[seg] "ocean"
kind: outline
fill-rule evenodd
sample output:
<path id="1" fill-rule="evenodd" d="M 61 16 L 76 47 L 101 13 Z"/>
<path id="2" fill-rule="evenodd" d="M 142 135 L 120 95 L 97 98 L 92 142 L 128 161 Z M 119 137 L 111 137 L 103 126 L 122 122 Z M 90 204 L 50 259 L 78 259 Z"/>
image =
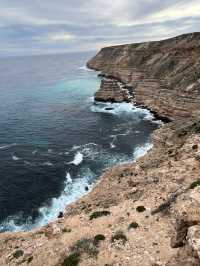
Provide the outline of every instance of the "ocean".
<path id="1" fill-rule="evenodd" d="M 93 95 L 99 89 L 100 81 L 95 72 L 87 69 L 84 64 L 94 55 L 88 52 L 57 55 L 31 56 L 1 58 L 0 63 L 0 232 L 9 231 L 26 231 L 46 224 L 56 219 L 60 211 L 64 211 L 67 205 L 89 192 L 97 181 L 103 170 L 116 164 L 130 162 L 142 155 L 151 147 L 151 133 L 160 126 L 160 122 L 155 120 L 153 116 L 149 111 L 135 107 L 127 103 L 117 104 L 101 103 L 94 103 Z"/>

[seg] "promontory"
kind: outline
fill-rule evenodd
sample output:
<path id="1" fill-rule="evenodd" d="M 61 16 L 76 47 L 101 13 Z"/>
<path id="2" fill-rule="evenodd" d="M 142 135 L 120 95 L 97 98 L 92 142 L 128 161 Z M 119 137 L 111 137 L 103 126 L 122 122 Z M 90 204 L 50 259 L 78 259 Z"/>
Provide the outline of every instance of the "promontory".
<path id="1" fill-rule="evenodd" d="M 113 167 L 102 174 L 98 182 L 90 193 L 73 204 L 67 207 L 63 217 L 48 225 L 30 232 L 6 233 L 0 234 L 0 265 L 65 266 L 167 266 L 200 266 L 200 260 L 200 32 L 183 35 L 166 40 L 115 46 L 103 48 L 97 55 L 88 62 L 87 66 L 100 72 L 101 86 L 95 97 L 96 101 L 122 102 L 126 101 L 150 110 L 158 117 L 164 118 L 165 123 L 162 127 L 155 131 L 152 137 L 153 148 L 136 162 Z"/>

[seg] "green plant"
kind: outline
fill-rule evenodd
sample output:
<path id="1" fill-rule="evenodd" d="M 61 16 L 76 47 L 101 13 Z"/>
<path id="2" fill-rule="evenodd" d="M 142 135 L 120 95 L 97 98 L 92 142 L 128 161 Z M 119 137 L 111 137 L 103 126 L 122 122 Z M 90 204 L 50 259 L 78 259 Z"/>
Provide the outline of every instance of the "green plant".
<path id="1" fill-rule="evenodd" d="M 107 216 L 111 214 L 110 213 L 109 211 L 97 211 L 93 212 L 90 216 L 90 220 L 96 219 L 103 216 Z"/>
<path id="2" fill-rule="evenodd" d="M 121 241 L 123 244 L 124 246 L 127 241 L 127 238 L 125 234 L 121 231 L 118 231 L 112 236 L 111 241 L 113 243 L 116 241 Z"/>
<path id="3" fill-rule="evenodd" d="M 32 256 L 28 258 L 27 261 L 28 264 L 31 263 L 32 259 L 33 261 L 33 256 Z"/>
<path id="4" fill-rule="evenodd" d="M 72 230 L 69 228 L 63 228 L 62 231 L 64 233 L 70 233 Z"/>
<path id="5" fill-rule="evenodd" d="M 69 255 L 69 256 L 65 258 L 61 265 L 62 266 L 77 266 L 79 264 L 80 260 L 80 253 L 75 252 Z"/>
<path id="6" fill-rule="evenodd" d="M 79 264 L 81 257 L 81 255 L 85 253 L 90 257 L 97 257 L 98 253 L 96 246 L 94 246 L 94 241 L 95 240 L 91 239 L 84 238 L 79 240 L 71 247 L 70 248 L 71 254 L 65 258 L 61 265 L 62 266 L 76 266 Z"/>
<path id="7" fill-rule="evenodd" d="M 137 212 L 142 212 L 146 211 L 146 208 L 143 206 L 139 206 L 136 208 Z"/>
<path id="8" fill-rule="evenodd" d="M 93 242 L 95 246 L 98 246 L 100 241 L 104 241 L 105 240 L 105 236 L 101 234 L 99 234 L 94 237 L 94 241 Z"/>
<path id="9" fill-rule="evenodd" d="M 133 222 L 128 226 L 128 230 L 135 229 L 139 227 L 138 223 L 134 222 Z"/>
<path id="10" fill-rule="evenodd" d="M 98 255 L 98 251 L 96 247 L 94 246 L 93 239 L 90 239 L 85 238 L 78 240 L 75 244 L 75 245 L 71 247 L 71 250 L 73 253 L 77 253 L 81 254 L 85 253 L 89 255 L 91 257 L 96 257 Z"/>
<path id="11" fill-rule="evenodd" d="M 13 257 L 17 259 L 22 256 L 23 256 L 24 253 L 23 250 L 17 249 L 19 250 L 17 250 L 13 253 Z"/>
<path id="12" fill-rule="evenodd" d="M 197 188 L 195 187 L 200 186 L 200 179 L 198 180 L 197 180 L 192 183 L 191 184 L 189 188 L 192 189 Z"/>

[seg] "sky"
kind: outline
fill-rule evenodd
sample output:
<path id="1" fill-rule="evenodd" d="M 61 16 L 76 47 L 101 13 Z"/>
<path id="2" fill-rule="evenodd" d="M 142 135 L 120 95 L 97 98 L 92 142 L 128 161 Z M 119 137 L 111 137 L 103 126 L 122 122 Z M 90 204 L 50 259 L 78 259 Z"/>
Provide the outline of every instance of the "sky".
<path id="1" fill-rule="evenodd" d="M 137 42 L 153 40 L 158 40 L 174 36 L 184 33 L 200 31 L 200 0 L 111 0 L 26 0 L 0 0 L 0 55 L 14 55 L 35 54 L 62 53 L 69 52 L 98 50 L 102 47 L 117 44 Z"/>

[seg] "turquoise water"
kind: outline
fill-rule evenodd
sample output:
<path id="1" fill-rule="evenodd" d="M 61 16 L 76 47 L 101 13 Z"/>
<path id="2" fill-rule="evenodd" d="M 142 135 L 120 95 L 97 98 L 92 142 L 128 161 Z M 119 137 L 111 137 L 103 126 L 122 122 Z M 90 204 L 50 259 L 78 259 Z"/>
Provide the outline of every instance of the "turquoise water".
<path id="1" fill-rule="evenodd" d="M 100 81 L 97 77 L 97 73 L 87 70 L 84 66 L 86 62 L 93 54 L 87 53 L 78 54 L 9 58 L 1 59 L 0 66 L 0 187 L 0 231 L 12 231 L 27 230 L 44 225 L 57 218 L 59 212 L 64 210 L 67 205 L 91 190 L 93 185 L 101 174 L 103 169 L 118 163 L 131 161 L 144 152 L 150 147 L 150 133 L 159 126 L 148 111 L 137 108 L 127 103 L 119 104 L 112 104 L 113 110 L 105 110 L 110 104 L 94 104 L 93 95 L 99 87 Z"/>

